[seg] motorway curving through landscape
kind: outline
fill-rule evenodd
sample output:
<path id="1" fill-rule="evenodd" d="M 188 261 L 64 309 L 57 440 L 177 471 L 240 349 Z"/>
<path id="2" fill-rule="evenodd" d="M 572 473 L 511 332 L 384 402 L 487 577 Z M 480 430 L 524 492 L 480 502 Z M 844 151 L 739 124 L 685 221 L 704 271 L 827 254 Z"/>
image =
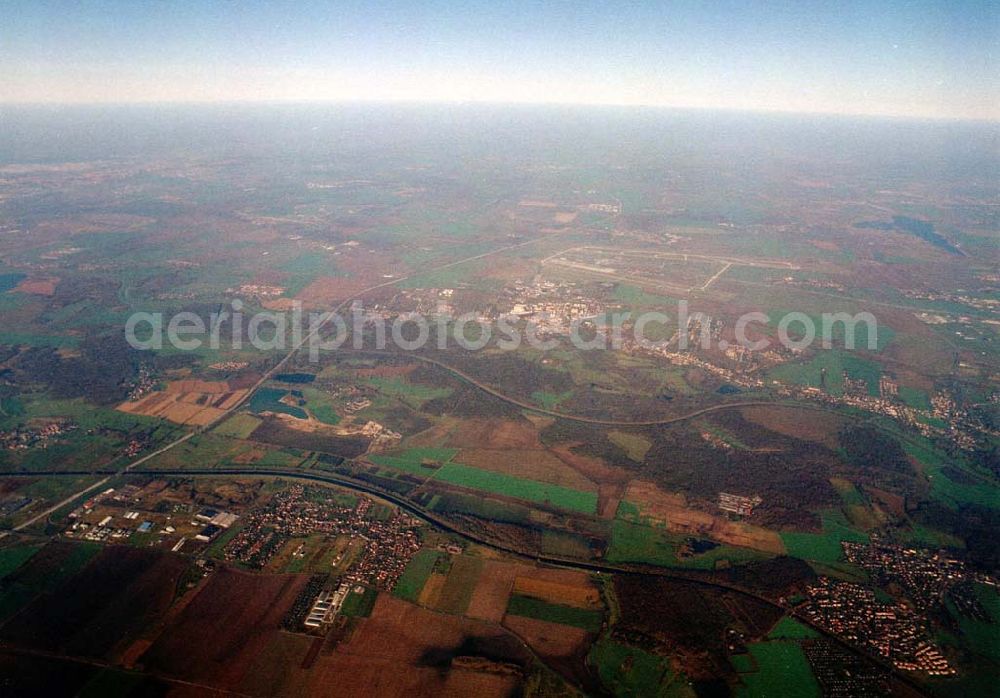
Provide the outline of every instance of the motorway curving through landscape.
<path id="1" fill-rule="evenodd" d="M 760 406 L 780 407 L 837 413 L 843 416 L 842 412 L 823 406 L 809 403 L 772 400 L 751 400 L 727 402 L 701 408 L 679 415 L 648 420 L 614 420 L 595 418 L 565 413 L 543 408 L 507 395 L 458 369 L 438 360 L 416 354 L 403 354 L 399 352 L 359 349 L 343 349 L 344 353 L 381 356 L 407 360 L 415 360 L 441 368 L 480 390 L 508 403 L 532 412 L 564 420 L 604 426 L 637 427 L 667 425 L 687 421 L 707 413 L 745 407 Z"/>
<path id="2" fill-rule="evenodd" d="M 926 689 L 909 677 L 898 672 L 889 662 L 847 642 L 795 609 L 751 590 L 702 572 L 643 565 L 618 564 L 600 561 L 588 561 L 542 553 L 529 553 L 463 528 L 457 524 L 428 510 L 397 494 L 383 490 L 373 485 L 327 472 L 280 468 L 244 468 L 229 468 L 131 469 L 127 471 L 64 471 L 45 474 L 49 476 L 105 475 L 98 485 L 88 488 L 88 492 L 116 477 L 127 476 L 160 477 L 270 477 L 331 485 L 368 495 L 392 504 L 439 529 L 475 544 L 527 561 L 594 573 L 664 578 L 727 591 L 751 598 L 778 610 L 807 625 L 845 649 L 876 665 L 920 695 L 926 695 Z M 0 477 L 23 477 L 25 473 L 0 473 Z"/>
<path id="3" fill-rule="evenodd" d="M 527 554 L 465 530 L 399 496 L 359 482 L 324 473 L 276 469 L 218 469 L 142 470 L 139 466 L 213 428 L 239 410 L 255 392 L 288 364 L 302 348 L 319 336 L 335 316 L 353 302 L 376 290 L 395 285 L 416 275 L 409 275 L 388 280 L 364 289 L 344 299 L 328 313 L 326 317 L 298 342 L 254 384 L 246 394 L 211 422 L 189 432 L 116 470 L 45 473 L 46 476 L 73 475 L 103 475 L 102 479 L 76 492 L 8 531 L 0 532 L 0 538 L 23 530 L 103 486 L 116 476 L 133 475 L 218 476 L 271 476 L 332 484 L 381 498 L 442 529 L 467 540 L 520 558 L 592 572 L 664 577 L 727 590 L 756 599 L 795 617 L 850 651 L 876 664 L 920 694 L 926 693 L 915 681 L 897 672 L 883 660 L 847 643 L 789 608 L 756 593 L 715 579 L 707 579 L 694 573 L 647 566 L 632 566 L 575 560 L 542 554 Z M 819 405 L 759 400 L 731 402 L 701 408 L 682 415 L 652 420 L 607 420 L 568 414 L 542 408 L 506 395 L 463 372 L 438 360 L 414 354 L 357 350 L 365 353 L 413 359 L 439 367 L 480 390 L 508 403 L 532 412 L 561 419 L 603 426 L 658 426 L 683 422 L 711 412 L 754 406 L 781 406 L 830 412 L 835 411 Z M 425 270 L 419 274 L 439 271 L 547 240 L 555 236 L 548 236 L 510 245 Z M 0 473 L 0 476 L 23 476 L 25 473 Z"/>

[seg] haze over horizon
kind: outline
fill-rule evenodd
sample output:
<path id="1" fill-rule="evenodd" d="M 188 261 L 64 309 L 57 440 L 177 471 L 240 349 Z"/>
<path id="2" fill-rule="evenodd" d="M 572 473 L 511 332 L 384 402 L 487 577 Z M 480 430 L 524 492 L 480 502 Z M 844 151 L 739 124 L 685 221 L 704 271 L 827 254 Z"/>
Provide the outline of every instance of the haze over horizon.
<path id="1" fill-rule="evenodd" d="M 1000 39 L 1000 16 L 992 2 L 854 1 L 836 5 L 778 2 L 759 7 L 736 2 L 644 2 L 614 10 L 595 3 L 509 3 L 501 8 L 479 1 L 457 8 L 441 3 L 397 5 L 269 3 L 265 6 L 193 0 L 151 6 L 109 0 L 87 3 L 11 3 L 0 31 L 0 68 L 7 77 L 0 89 L 0 104 L 284 101 L 475 102 L 618 105 L 962 119 L 1000 120 L 1000 87 L 995 58 Z"/>

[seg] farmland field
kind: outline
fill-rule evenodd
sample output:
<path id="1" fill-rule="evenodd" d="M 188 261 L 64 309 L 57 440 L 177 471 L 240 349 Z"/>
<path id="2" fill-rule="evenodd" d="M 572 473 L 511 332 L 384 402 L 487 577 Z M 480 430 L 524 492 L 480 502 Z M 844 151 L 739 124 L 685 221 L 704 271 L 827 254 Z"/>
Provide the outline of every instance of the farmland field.
<path id="1" fill-rule="evenodd" d="M 746 688 L 746 695 L 751 698 L 774 696 L 801 696 L 805 698 L 820 695 L 820 689 L 803 652 L 797 643 L 789 641 L 772 641 L 763 643 L 754 643 L 748 646 L 757 670 L 747 673 L 742 673 L 741 678 Z"/>
<path id="2" fill-rule="evenodd" d="M 507 610 L 508 615 L 522 616 L 559 624 L 577 627 L 590 632 L 598 632 L 601 627 L 603 615 L 601 611 L 551 603 L 532 597 L 515 594 L 510 599 Z"/>
<path id="3" fill-rule="evenodd" d="M 225 688 L 237 686 L 278 631 L 281 619 L 306 581 L 307 576 L 273 575 L 255 575 L 224 568 L 203 588 L 178 617 L 172 619 L 161 635 L 142 657 L 142 662 L 168 675 Z"/>
<path id="4" fill-rule="evenodd" d="M 436 551 L 424 549 L 417 553 L 407 566 L 393 591 L 394 595 L 400 598 L 415 602 L 419 597 L 421 592 L 441 554 Z"/>
<path id="5" fill-rule="evenodd" d="M 820 562 L 833 563 L 841 559 L 843 555 L 841 541 L 868 542 L 868 536 L 850 527 L 840 512 L 834 511 L 822 512 L 823 533 L 819 534 L 786 532 L 781 533 L 782 539 L 790 555 L 808 560 L 816 560 Z"/>
<path id="6" fill-rule="evenodd" d="M 0 621 L 8 618 L 38 595 L 50 592 L 82 570 L 101 549 L 99 545 L 88 543 L 69 543 L 53 542 L 44 547 L 15 570 L 6 575 L 0 597 Z"/>
<path id="7" fill-rule="evenodd" d="M 484 564 L 481 559 L 465 555 L 459 555 L 452 559 L 450 569 L 439 594 L 435 605 L 437 609 L 447 613 L 464 614 L 468 608 L 478 582 Z"/>
<path id="8" fill-rule="evenodd" d="M 672 673 L 666 658 L 654 655 L 641 649 L 621 644 L 603 636 L 592 648 L 588 658 L 589 663 L 594 666 L 604 686 L 615 695 L 644 696 L 658 695 L 669 696 L 681 696 L 694 695 L 689 687 Z"/>
<path id="9" fill-rule="evenodd" d="M 506 11 L 459 23 L 443 8 L 345 12 L 298 4 L 293 18 L 272 10 L 194 13 L 182 2 L 153 17 L 141 3 L 123 14 L 72 2 L 46 14 L 37 3 L 16 3 L 6 25 L 21 33 L 3 102 L 0 163 L 0 686 L 24 695 L 120 695 L 695 696 L 852 694 L 871 653 L 880 687 L 904 677 L 917 693 L 974 696 L 996 686 L 997 572 L 1000 567 L 1000 364 L 996 118 L 996 71 L 970 70 L 956 82 L 937 63 L 993 68 L 993 5 L 927 14 L 922 4 L 863 17 L 872 37 L 917 36 L 915 41 L 864 46 L 834 21 L 844 13 L 737 6 L 731 13 L 658 8 Z M 722 70 L 715 101 L 754 101 L 756 63 L 787 58 L 759 36 L 847 58 L 857 54 L 914 84 L 871 90 L 778 84 L 767 107 L 789 99 L 811 114 L 454 100 L 432 105 L 412 104 L 403 79 L 373 80 L 350 61 L 427 73 L 440 95 L 457 79 L 482 98 L 518 89 L 482 42 L 497 41 L 526 60 L 581 53 L 563 63 L 584 80 L 537 79 L 530 102 L 555 101 L 611 79 L 606 97 L 692 97 L 652 83 L 676 76 L 666 64 L 645 88 L 616 63 L 661 44 L 696 68 L 715 47 L 741 57 L 743 71 Z M 854 316 L 864 346 L 871 315 L 878 327 L 877 346 L 846 347 L 847 325 L 838 321 L 830 343 L 800 340 L 799 323 Z M 230 103 L 219 90 L 245 95 L 257 90 L 341 89 L 344 101 Z M 242 61 L 264 38 L 288 49 L 280 62 Z M 304 623 L 322 593 L 345 589 L 342 606 Z M 113 106 L 114 92 L 149 96 L 152 105 Z M 400 98 L 351 104 L 357 86 Z M 434 64 L 433 52 L 469 58 L 456 72 Z M 119 42 L 155 47 L 96 60 Z M 476 51 L 453 39 L 471 26 L 481 29 Z M 692 11 L 720 23 L 729 37 L 687 20 Z M 333 57 L 322 71 L 299 58 L 324 51 Z M 900 641 L 879 646 L 859 620 Z M 820 117 L 822 96 L 844 113 Z M 73 94 L 98 106 L 62 105 Z"/>
<path id="10" fill-rule="evenodd" d="M 472 489 L 477 489 L 534 502 L 547 504 L 564 509 L 586 513 L 596 513 L 597 501 L 596 493 L 583 492 L 551 484 L 521 479 L 453 463 L 447 463 L 435 472 L 434 479 Z"/>
<path id="11" fill-rule="evenodd" d="M 39 550 L 41 546 L 33 545 L 21 545 L 19 546 L 13 546 L 0 549 L 0 581 L 13 572 L 26 562 Z"/>

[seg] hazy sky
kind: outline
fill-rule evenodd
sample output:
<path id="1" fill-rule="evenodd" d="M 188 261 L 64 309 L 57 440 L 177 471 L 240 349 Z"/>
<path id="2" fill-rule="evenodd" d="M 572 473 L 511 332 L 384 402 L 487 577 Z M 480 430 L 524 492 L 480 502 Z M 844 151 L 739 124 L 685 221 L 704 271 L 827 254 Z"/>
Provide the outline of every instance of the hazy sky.
<path id="1" fill-rule="evenodd" d="M 512 2 L 464 0 L 445 2 L 324 2 L 264 0 L 138 0 L 102 1 L 7 0 L 0 5 L 0 102 L 116 102 L 265 100 L 376 100 L 600 103 L 1000 119 L 1000 13 L 995 2 L 972 0 L 793 0 L 685 0 L 654 2 Z"/>

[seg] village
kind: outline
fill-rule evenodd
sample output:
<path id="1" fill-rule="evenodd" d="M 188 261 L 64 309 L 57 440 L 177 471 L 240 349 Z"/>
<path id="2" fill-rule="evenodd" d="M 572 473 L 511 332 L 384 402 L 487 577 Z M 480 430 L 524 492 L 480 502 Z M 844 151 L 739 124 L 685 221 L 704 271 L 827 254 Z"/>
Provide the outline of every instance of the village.
<path id="1" fill-rule="evenodd" d="M 359 495 L 354 503 L 342 502 L 329 490 L 295 485 L 275 495 L 267 505 L 248 514 L 243 527 L 224 549 L 223 555 L 226 560 L 257 568 L 263 568 L 288 540 L 323 534 L 330 538 L 344 538 L 350 545 L 331 560 L 331 567 L 336 566 L 341 570 L 343 580 L 349 583 L 369 585 L 384 589 L 391 589 L 408 562 L 420 548 L 419 521 L 405 514 L 374 503 L 370 498 Z M 303 556 L 304 543 L 292 555 Z"/>
<path id="2" fill-rule="evenodd" d="M 956 670 L 932 637 L 926 614 L 944 605 L 946 598 L 951 599 L 964 615 L 984 621 L 988 616 L 972 590 L 974 584 L 982 584 L 996 591 L 997 581 L 988 575 L 970 570 L 960 561 L 944 553 L 887 543 L 874 536 L 871 545 L 844 541 L 842 545 L 847 561 L 864 569 L 878 586 L 896 584 L 906 597 L 901 602 L 883 598 L 871 586 L 821 577 L 806 589 L 807 601 L 798 608 L 810 621 L 828 629 L 843 639 L 865 646 L 900 669 L 925 672 L 933 677 L 955 675 Z"/>
<path id="3" fill-rule="evenodd" d="M 875 591 L 863 585 L 820 577 L 816 583 L 808 586 L 806 590 L 807 599 L 801 611 L 811 622 L 825 628 L 845 640 L 862 646 L 890 662 L 898 669 L 924 672 L 933 676 L 951 676 L 957 672 L 933 641 L 926 621 L 910 607 L 904 604 L 879 602 Z"/>

